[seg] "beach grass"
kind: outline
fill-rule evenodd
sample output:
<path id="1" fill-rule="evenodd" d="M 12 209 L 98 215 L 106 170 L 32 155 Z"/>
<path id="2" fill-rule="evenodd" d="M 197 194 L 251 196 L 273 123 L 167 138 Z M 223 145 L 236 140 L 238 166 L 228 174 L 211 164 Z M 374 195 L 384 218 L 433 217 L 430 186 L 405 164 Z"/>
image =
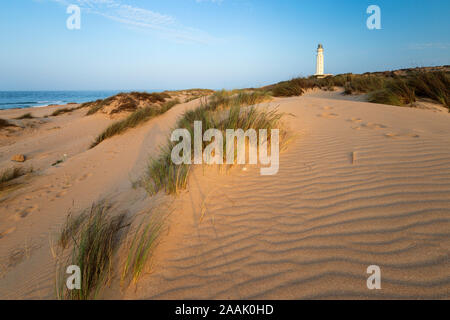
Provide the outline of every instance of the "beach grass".
<path id="1" fill-rule="evenodd" d="M 164 113 L 176 105 L 180 103 L 178 99 L 164 103 L 161 107 L 151 106 L 139 109 L 132 113 L 124 119 L 118 121 L 112 124 L 104 130 L 101 134 L 97 136 L 96 140 L 91 144 L 90 148 L 93 148 L 99 144 L 103 141 L 116 135 L 122 134 L 127 130 L 135 127 L 155 117 Z"/>
<path id="2" fill-rule="evenodd" d="M 411 85 L 414 89 L 415 93 L 418 97 L 428 98 L 440 103 L 449 109 L 450 113 L 450 73 L 441 71 L 439 72 L 424 72 L 418 73 L 415 77 L 410 80 Z"/>
<path id="3" fill-rule="evenodd" d="M 2 129 L 8 127 L 15 127 L 17 126 L 4 119 L 0 118 L 0 129 Z"/>
<path id="4" fill-rule="evenodd" d="M 69 113 L 75 110 L 75 108 L 61 108 L 56 110 L 50 115 L 53 116 L 57 116 L 62 114 Z"/>
<path id="5" fill-rule="evenodd" d="M 300 96 L 304 94 L 307 89 L 311 89 L 317 87 L 317 84 L 315 80 L 310 78 L 295 78 L 288 81 L 284 81 L 274 85 L 270 89 L 274 97 L 285 97 Z"/>
<path id="6" fill-rule="evenodd" d="M 412 105 L 416 100 L 414 89 L 404 80 L 400 78 L 395 78 L 388 81 L 383 89 L 378 90 L 370 92 L 368 97 L 368 101 L 374 103 L 379 103 L 393 105 L 397 106 Z"/>
<path id="7" fill-rule="evenodd" d="M 7 189 L 11 182 L 16 179 L 20 177 L 30 173 L 33 172 L 33 168 L 26 168 L 15 166 L 16 167 L 7 168 L 0 172 L 0 191 Z"/>
<path id="8" fill-rule="evenodd" d="M 30 113 L 26 113 L 22 115 L 14 119 L 20 120 L 27 119 L 32 119 L 35 117 Z"/>
<path id="9" fill-rule="evenodd" d="M 114 112 L 129 111 L 135 111 L 139 106 L 141 102 L 147 105 L 158 103 L 163 103 L 172 96 L 165 92 L 158 93 L 160 92 L 149 93 L 145 92 L 131 92 L 129 93 L 120 93 L 105 99 L 101 99 L 91 102 L 85 103 L 81 106 L 90 108 L 86 114 L 87 116 L 92 115 L 103 109 L 104 107 L 117 102 L 117 107 Z"/>
<path id="10" fill-rule="evenodd" d="M 194 121 L 201 121 L 203 133 L 209 129 L 217 129 L 224 133 L 228 129 L 243 129 L 244 131 L 251 128 L 258 132 L 258 129 L 268 129 L 268 141 L 270 142 L 270 130 L 276 128 L 281 130 L 280 136 L 282 141 L 286 136 L 280 121 L 284 114 L 278 113 L 276 109 L 269 111 L 262 108 L 248 107 L 250 105 L 266 101 L 268 96 L 264 93 L 259 92 L 253 93 L 241 93 L 233 95 L 232 93 L 224 91 L 218 91 L 208 100 L 203 101 L 200 107 L 186 112 L 177 123 L 176 127 L 182 129 L 187 129 L 193 138 L 194 134 Z M 153 195 L 161 191 L 171 194 L 175 194 L 182 190 L 186 189 L 190 169 L 190 165 L 186 164 L 177 165 L 172 162 L 171 157 L 171 152 L 176 143 L 168 141 L 167 145 L 163 147 L 159 158 L 154 159 L 150 159 L 145 177 L 143 179 L 143 185 L 149 194 Z M 203 141 L 203 148 L 207 143 Z M 193 155 L 193 144 L 191 144 L 192 152 Z M 224 158 L 227 152 L 224 152 Z"/>
<path id="11" fill-rule="evenodd" d="M 123 267 L 121 277 L 121 284 L 132 281 L 135 285 L 139 279 L 145 271 L 152 252 L 156 246 L 161 231 L 164 224 L 164 222 L 160 216 L 156 215 L 151 215 L 150 218 L 144 217 L 138 227 L 133 232 L 132 240 L 128 244 L 126 258 Z"/>
<path id="12" fill-rule="evenodd" d="M 413 69 L 407 69 L 400 72 L 382 72 L 359 74 L 344 74 L 322 78 L 308 77 L 310 78 L 297 78 L 261 88 L 261 89 L 269 92 L 276 97 L 302 96 L 307 89 L 318 88 L 329 91 L 336 87 L 342 87 L 344 90 L 344 94 L 368 94 L 368 102 L 387 104 L 398 106 L 413 106 L 418 98 L 427 98 L 446 107 L 450 110 L 450 73 L 447 71 L 417 71 Z"/>
<path id="13" fill-rule="evenodd" d="M 125 215 L 110 216 L 111 206 L 104 202 L 94 203 L 88 212 L 83 213 L 82 218 L 68 218 L 68 222 L 64 227 L 61 234 L 59 243 L 65 248 L 71 239 L 73 249 L 68 261 L 66 263 L 59 266 L 56 286 L 58 298 L 62 299 L 77 300 L 84 300 L 95 299 L 98 295 L 103 287 L 111 280 L 113 267 L 113 257 L 119 246 L 120 242 L 120 231 L 124 226 Z M 81 272 L 81 289 L 71 290 L 66 289 L 64 280 L 62 275 L 65 274 L 65 268 L 69 265 L 74 265 L 79 267 Z"/>

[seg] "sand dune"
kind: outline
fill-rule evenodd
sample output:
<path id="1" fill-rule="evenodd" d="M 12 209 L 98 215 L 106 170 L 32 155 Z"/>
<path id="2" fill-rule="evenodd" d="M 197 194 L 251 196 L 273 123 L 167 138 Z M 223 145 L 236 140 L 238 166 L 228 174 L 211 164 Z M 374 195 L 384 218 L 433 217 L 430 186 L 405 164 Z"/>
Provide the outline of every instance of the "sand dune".
<path id="1" fill-rule="evenodd" d="M 281 157 L 280 171 L 276 176 L 261 177 L 254 167 L 244 171 L 236 169 L 225 176 L 212 169 L 205 172 L 198 167 L 191 179 L 189 192 L 180 199 L 179 209 L 172 218 L 172 230 L 158 250 L 164 255 L 153 274 L 139 284 L 137 293 L 129 293 L 131 298 L 190 299 L 267 299 L 337 298 L 448 298 L 450 285 L 449 235 L 450 225 L 450 147 L 444 147 L 449 138 L 449 115 L 418 110 L 390 107 L 365 103 L 307 97 L 282 99 L 271 104 L 280 106 L 280 110 L 297 115 L 290 122 L 300 135 Z M 382 291 L 368 291 L 366 268 L 373 264 L 382 267 Z M 360 123 L 360 130 L 354 130 L 353 122 Z M 395 139 L 386 138 L 388 133 L 397 134 Z M 322 117 L 324 113 L 332 113 L 333 117 Z"/>
<path id="2" fill-rule="evenodd" d="M 99 116 L 83 118 L 76 112 L 70 122 L 61 123 L 58 144 L 55 131 L 38 129 L 49 145 L 38 145 L 39 136 L 25 137 L 13 145 L 0 147 L 2 167 L 6 166 L 11 155 L 34 145 L 33 158 L 38 159 L 44 154 L 69 153 L 68 160 L 59 167 L 48 167 L 49 160 L 35 163 L 44 169 L 39 176 L 33 177 L 25 187 L 10 194 L 0 202 L 0 298 L 53 298 L 54 263 L 49 239 L 56 232 L 70 210 L 82 210 L 101 197 L 114 198 L 120 207 L 135 213 L 144 210 L 155 201 L 174 202 L 167 229 L 154 255 L 152 272 L 144 276 L 138 284 L 124 292 L 109 290 L 104 298 L 187 299 L 230 299 L 379 298 L 450 298 L 450 114 L 426 110 L 394 107 L 341 99 L 337 94 L 315 92 L 301 97 L 276 99 L 269 104 L 295 116 L 285 118 L 297 136 L 280 158 L 280 172 L 273 176 L 260 176 L 258 168 L 251 166 L 237 167 L 227 172 L 218 172 L 217 168 L 195 167 L 189 181 L 189 190 L 175 198 L 162 195 L 150 199 L 142 189 L 132 190 L 131 181 L 142 174 L 149 156 L 154 156 L 183 111 L 198 105 L 198 101 L 182 104 L 140 127 L 106 141 L 94 149 L 88 150 L 89 143 L 110 122 Z M 382 290 L 368 290 L 366 268 L 371 265 L 379 265 L 382 272 Z M 72 134 L 77 127 L 80 135 L 74 141 Z"/>

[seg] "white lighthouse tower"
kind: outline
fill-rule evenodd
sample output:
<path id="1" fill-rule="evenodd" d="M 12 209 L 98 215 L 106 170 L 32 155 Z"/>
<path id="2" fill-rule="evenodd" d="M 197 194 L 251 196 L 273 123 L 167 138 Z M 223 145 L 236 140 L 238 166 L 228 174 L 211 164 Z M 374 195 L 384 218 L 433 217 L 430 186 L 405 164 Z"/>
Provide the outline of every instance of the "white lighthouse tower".
<path id="1" fill-rule="evenodd" d="M 321 77 L 324 76 L 324 50 L 322 44 L 319 44 L 317 50 L 317 57 L 316 68 L 316 72 L 315 76 Z"/>

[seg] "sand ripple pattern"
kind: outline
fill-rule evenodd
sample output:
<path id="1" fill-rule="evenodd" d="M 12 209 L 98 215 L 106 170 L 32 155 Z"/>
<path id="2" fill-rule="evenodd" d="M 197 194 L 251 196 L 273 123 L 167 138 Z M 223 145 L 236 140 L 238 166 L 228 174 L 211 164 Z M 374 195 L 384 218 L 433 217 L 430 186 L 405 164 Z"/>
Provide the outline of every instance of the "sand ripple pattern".
<path id="1" fill-rule="evenodd" d="M 320 119 L 314 109 L 310 116 L 323 121 L 341 121 L 346 123 L 350 134 L 338 134 L 328 124 L 311 126 L 291 146 L 281 157 L 280 172 L 276 176 L 262 177 L 255 168 L 226 176 L 196 171 L 191 181 L 191 192 L 183 198 L 183 215 L 192 215 L 192 225 L 178 229 L 185 231 L 169 255 L 144 282 L 138 295 L 146 298 L 271 299 L 384 298 L 389 299 L 418 298 L 449 299 L 450 292 L 450 148 L 442 148 L 449 142 L 447 133 L 401 139 L 386 139 L 384 134 L 390 130 L 389 126 L 380 126 L 373 130 L 361 130 L 355 133 L 346 117 Z M 382 290 L 368 290 L 366 268 L 371 265 L 379 265 L 382 272 Z M 352 152 L 357 152 L 357 161 L 352 161 Z M 194 194 L 201 194 L 201 200 L 196 200 Z"/>

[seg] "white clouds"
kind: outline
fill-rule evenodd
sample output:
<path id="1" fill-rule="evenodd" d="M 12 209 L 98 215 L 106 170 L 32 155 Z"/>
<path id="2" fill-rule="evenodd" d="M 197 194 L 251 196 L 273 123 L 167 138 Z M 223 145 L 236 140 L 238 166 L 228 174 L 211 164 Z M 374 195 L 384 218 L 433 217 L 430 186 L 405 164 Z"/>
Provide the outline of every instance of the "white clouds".
<path id="1" fill-rule="evenodd" d="M 179 42 L 196 43 L 206 43 L 215 39 L 201 30 L 184 26 L 174 17 L 156 12 L 146 9 L 132 6 L 127 4 L 123 4 L 118 0 L 71 0 L 71 4 L 76 4 L 81 7 L 83 11 L 99 15 L 131 27 L 140 29 L 143 31 L 151 32 L 161 37 Z M 69 5 L 68 0 L 51 0 L 64 5 Z M 220 2 L 223 0 L 196 0 L 197 2 L 204 1 Z"/>

